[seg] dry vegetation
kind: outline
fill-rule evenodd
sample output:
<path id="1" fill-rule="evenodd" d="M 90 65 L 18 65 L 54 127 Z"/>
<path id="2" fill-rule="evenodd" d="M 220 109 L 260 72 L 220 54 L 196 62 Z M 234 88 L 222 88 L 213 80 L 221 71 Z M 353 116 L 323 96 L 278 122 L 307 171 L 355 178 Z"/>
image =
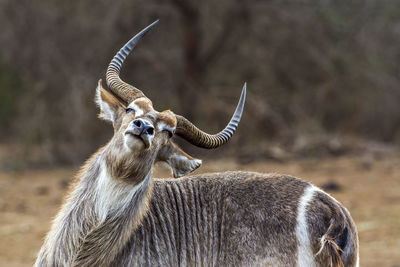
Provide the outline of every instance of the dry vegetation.
<path id="1" fill-rule="evenodd" d="M 233 160 L 206 161 L 197 173 L 239 169 L 266 172 L 275 172 L 289 174 L 304 178 L 320 186 L 333 181 L 340 185 L 340 191 L 330 192 L 349 209 L 358 226 L 361 248 L 360 253 L 362 266 L 368 267 L 383 266 L 391 267 L 396 266 L 400 263 L 400 165 L 400 158 L 394 156 L 389 158 L 375 159 L 368 157 L 351 158 L 347 157 L 322 160 L 301 160 L 282 163 L 271 162 L 267 161 L 243 165 L 239 165 Z M 10 172 L 0 172 L 0 266 L 31 266 L 45 234 L 49 228 L 51 219 L 56 213 L 76 169 L 54 169 L 52 170 L 41 170 Z M 166 176 L 169 172 L 162 166 L 158 166 L 156 176 Z"/>

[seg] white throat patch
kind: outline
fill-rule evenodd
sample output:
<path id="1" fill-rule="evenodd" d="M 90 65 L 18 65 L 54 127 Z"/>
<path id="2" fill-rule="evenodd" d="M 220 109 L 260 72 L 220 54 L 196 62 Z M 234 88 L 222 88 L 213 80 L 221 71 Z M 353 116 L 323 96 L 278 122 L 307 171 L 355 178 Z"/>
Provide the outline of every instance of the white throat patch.
<path id="1" fill-rule="evenodd" d="M 117 213 L 121 212 L 125 209 L 132 199 L 137 190 L 143 185 L 144 180 L 139 184 L 135 186 L 132 186 L 128 184 L 117 181 L 108 175 L 106 168 L 106 166 L 102 166 L 97 182 L 97 187 L 95 199 L 96 199 L 95 206 L 96 212 L 102 222 L 106 219 L 108 214 L 112 211 Z"/>

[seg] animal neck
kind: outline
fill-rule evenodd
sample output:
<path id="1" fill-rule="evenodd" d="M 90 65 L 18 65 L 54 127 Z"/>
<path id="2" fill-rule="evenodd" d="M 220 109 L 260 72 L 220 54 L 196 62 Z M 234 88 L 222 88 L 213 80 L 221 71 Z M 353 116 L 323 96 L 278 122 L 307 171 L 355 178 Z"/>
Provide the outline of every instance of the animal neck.
<path id="1" fill-rule="evenodd" d="M 94 197 L 95 209 L 100 222 L 104 222 L 107 218 L 119 216 L 124 213 L 128 206 L 129 205 L 138 206 L 145 205 L 145 207 L 137 207 L 138 209 L 145 208 L 150 198 L 149 194 L 144 194 L 148 189 L 151 184 L 152 169 L 149 171 L 140 182 L 134 182 L 134 183 L 129 180 L 121 179 L 117 179 L 112 176 L 106 164 L 102 164 L 99 169 L 99 174 L 97 178 Z M 136 179 L 132 179 L 136 181 Z"/>
<path id="2" fill-rule="evenodd" d="M 148 209 L 153 185 L 151 176 L 153 170 L 148 171 L 143 180 L 138 183 L 133 183 L 128 180 L 112 177 L 105 161 L 104 148 L 90 158 L 79 173 L 77 180 L 66 202 L 56 218 L 39 255 L 37 263 L 44 263 L 52 265 L 71 265 L 82 266 L 103 265 L 112 260 L 121 247 L 127 242 L 130 237 L 129 233 L 134 231 L 141 223 Z M 107 248 L 98 244 L 108 244 Z M 86 255 L 87 251 L 90 251 L 90 256 Z"/>
<path id="3" fill-rule="evenodd" d="M 103 157 L 102 163 L 106 169 L 108 175 L 116 180 L 125 182 L 125 184 L 137 185 L 146 179 L 147 176 L 151 174 L 156 156 L 157 151 L 148 149 L 140 152 L 133 152 L 128 148 L 124 144 L 123 140 L 119 136 L 115 136 L 104 149 L 102 159 Z"/>

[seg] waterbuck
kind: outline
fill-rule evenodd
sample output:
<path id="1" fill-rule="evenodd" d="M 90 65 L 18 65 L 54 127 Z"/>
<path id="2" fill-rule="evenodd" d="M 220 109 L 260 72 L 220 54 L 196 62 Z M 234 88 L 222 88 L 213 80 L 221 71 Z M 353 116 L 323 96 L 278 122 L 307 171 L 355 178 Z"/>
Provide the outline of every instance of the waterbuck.
<path id="1" fill-rule="evenodd" d="M 196 146 L 211 149 L 225 144 L 233 135 L 241 118 L 246 94 L 246 83 L 243 88 L 239 102 L 231 120 L 221 132 L 212 136 L 200 130 L 185 118 L 168 110 L 159 112 L 154 109 L 151 101 L 139 90 L 120 79 L 119 74 L 124 60 L 140 39 L 155 25 L 157 21 L 144 29 L 124 45 L 111 61 L 106 72 L 107 89 L 103 88 L 101 79 L 96 90 L 96 102 L 100 109 L 99 117 L 112 123 L 115 132 L 110 141 L 93 155 L 81 169 L 64 204 L 56 217 L 37 258 L 36 266 L 308 266 L 358 266 L 358 238 L 355 225 L 348 212 L 339 202 L 310 183 L 288 176 L 250 172 L 234 172 L 214 173 L 183 177 L 200 166 L 202 161 L 187 154 L 171 141 L 171 137 L 176 135 Z M 171 167 L 175 179 L 157 179 L 152 177 L 153 165 L 159 161 L 164 161 Z"/>

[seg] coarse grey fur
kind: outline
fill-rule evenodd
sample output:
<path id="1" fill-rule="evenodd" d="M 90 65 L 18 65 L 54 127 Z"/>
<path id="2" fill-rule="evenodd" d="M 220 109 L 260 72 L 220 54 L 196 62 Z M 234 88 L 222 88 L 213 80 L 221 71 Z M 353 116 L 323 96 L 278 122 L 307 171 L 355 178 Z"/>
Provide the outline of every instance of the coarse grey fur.
<path id="1" fill-rule="evenodd" d="M 296 178 L 274 174 L 264 174 L 248 172 L 232 172 L 205 174 L 176 179 L 153 179 L 149 176 L 123 209 L 109 213 L 104 221 L 98 218 L 94 206 L 97 197 L 95 187 L 102 163 L 103 152 L 101 151 L 87 163 L 80 179 L 61 212 L 62 220 L 56 220 L 55 227 L 49 235 L 39 255 L 36 266 L 296 266 L 298 245 L 295 231 L 297 211 L 299 199 L 309 184 Z M 344 238 L 345 242 L 341 244 L 341 258 L 345 266 L 355 266 L 358 247 L 355 225 L 344 208 L 329 196 L 319 191 L 313 199 L 307 216 L 313 253 L 317 254 L 320 249 L 320 239 L 327 232 L 332 220 L 337 220 L 337 238 Z M 317 266 L 327 266 L 331 259 L 330 251 L 326 250 L 315 258 Z M 147 214 L 141 217 L 137 212 L 147 208 Z M 153 191 L 149 198 L 144 197 L 149 191 Z M 341 237 L 344 233 L 352 237 Z"/>
<path id="2" fill-rule="evenodd" d="M 103 89 L 100 79 L 96 92 L 96 102 L 100 109 L 99 117 L 112 123 L 115 132 L 108 144 L 98 150 L 86 163 L 78 174 L 62 207 L 55 219 L 36 260 L 36 266 L 238 266 L 359 266 L 358 239 L 355 225 L 346 209 L 333 198 L 316 187 L 297 178 L 275 174 L 264 174 L 249 172 L 231 172 L 206 174 L 175 179 L 157 179 L 152 177 L 153 165 L 159 161 L 167 162 L 176 178 L 190 173 L 201 165 L 201 160 L 193 158 L 180 149 L 170 138 L 176 134 L 195 145 L 212 148 L 222 145 L 232 136 L 239 122 L 244 104 L 245 86 L 237 109 L 222 142 L 213 142 L 214 136 L 201 131 L 187 120 L 169 110 L 158 112 L 153 108 L 151 100 L 147 98 L 137 89 L 130 91 L 130 86 L 119 79 L 119 70 L 111 73 L 111 81 L 116 81 L 113 90 Z M 120 101 L 123 95 L 128 96 L 126 101 Z M 106 80 L 110 85 L 110 74 Z"/>

